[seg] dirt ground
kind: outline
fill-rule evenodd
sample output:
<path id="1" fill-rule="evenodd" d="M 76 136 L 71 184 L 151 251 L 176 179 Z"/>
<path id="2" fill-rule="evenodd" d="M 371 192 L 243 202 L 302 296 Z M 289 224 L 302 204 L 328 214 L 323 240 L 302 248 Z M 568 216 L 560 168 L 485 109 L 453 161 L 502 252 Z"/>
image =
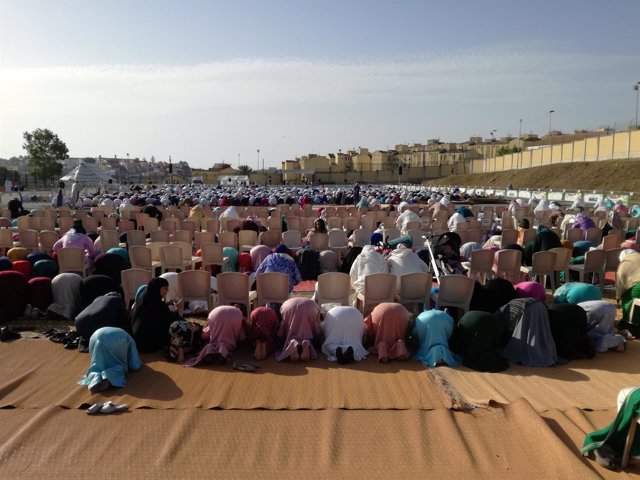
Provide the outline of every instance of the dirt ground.
<path id="1" fill-rule="evenodd" d="M 634 199 L 640 199 L 640 159 L 593 162 L 583 162 L 567 164 L 551 165 L 512 171 L 473 174 L 455 175 L 428 181 L 425 185 L 482 186 L 486 187 L 505 188 L 510 184 L 517 188 L 566 189 L 593 190 L 609 192 L 635 192 Z"/>

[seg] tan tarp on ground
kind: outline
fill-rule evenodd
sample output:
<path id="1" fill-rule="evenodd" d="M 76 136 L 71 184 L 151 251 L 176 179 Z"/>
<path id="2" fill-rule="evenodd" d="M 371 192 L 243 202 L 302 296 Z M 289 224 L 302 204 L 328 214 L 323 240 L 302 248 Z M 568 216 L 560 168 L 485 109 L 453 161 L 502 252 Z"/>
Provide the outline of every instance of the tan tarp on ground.
<path id="1" fill-rule="evenodd" d="M 351 368 L 340 367 L 334 362 L 328 362 L 324 356 L 313 362 L 296 364 L 268 360 L 260 363 L 260 368 L 255 374 L 237 371 L 228 366 L 203 366 L 187 368 L 163 360 L 160 355 L 143 355 L 145 364 L 140 371 L 129 374 L 126 388 L 106 393 L 115 401 L 128 403 L 133 408 L 146 407 L 164 409 L 170 408 L 281 409 L 318 409 L 335 408 L 358 409 L 433 409 L 448 405 L 421 363 L 413 361 L 381 364 L 373 357 Z M 52 405 L 77 408 L 84 404 L 95 403 L 86 387 L 75 385 L 89 366 L 89 355 L 66 349 L 45 339 L 35 340 L 23 339 L 0 346 L 0 407 L 40 408 Z"/>
<path id="2" fill-rule="evenodd" d="M 74 384 L 88 366 L 89 357 L 44 340 L 25 340 L 0 344 L 0 405 L 16 407 L 0 410 L 0 478 L 280 478 L 344 478 L 348 479 L 457 478 L 626 478 L 628 474 L 608 472 L 578 453 L 585 433 L 609 424 L 615 414 L 615 396 L 627 380 L 634 380 L 640 350 L 634 344 L 626 354 L 602 354 L 578 372 L 586 377 L 565 390 L 557 377 L 563 374 L 576 378 L 576 363 L 526 374 L 517 367 L 490 388 L 506 393 L 502 399 L 511 404 L 486 406 L 468 411 L 456 411 L 446 408 L 458 404 L 455 390 L 447 395 L 439 375 L 444 375 L 463 396 L 477 402 L 483 395 L 470 396 L 463 378 L 478 375 L 461 369 L 425 369 L 416 361 L 380 365 L 372 358 L 349 369 L 321 360 L 301 365 L 262 361 L 260 373 L 251 374 L 220 367 L 187 369 L 164 362 L 156 356 L 145 356 L 145 369 L 130 375 L 126 388 L 94 396 Z M 87 416 L 80 406 L 109 398 L 130 403 L 132 408 L 121 415 Z M 586 413 L 571 405 L 582 404 L 605 409 Z M 613 368 L 614 381 L 608 380 L 603 368 Z M 550 407 L 539 414 L 531 404 Z M 515 397 L 517 388 L 527 400 Z"/>
<path id="3" fill-rule="evenodd" d="M 348 479 L 463 478 L 538 479 L 557 478 L 586 479 L 599 477 L 597 468 L 571 451 L 525 400 L 504 407 L 476 410 L 472 413 L 452 412 L 443 408 L 435 410 L 372 410 L 216 411 L 197 409 L 175 410 L 137 410 L 120 415 L 91 417 L 80 411 L 49 407 L 44 409 L 0 411 L 1 430 L 13 432 L 0 448 L 0 478 L 283 478 Z"/>
<path id="4" fill-rule="evenodd" d="M 469 402 L 486 405 L 491 401 L 509 403 L 519 398 L 527 398 L 536 410 L 579 408 L 598 410 L 609 409 L 614 406 L 618 391 L 625 387 L 640 385 L 640 341 L 628 342 L 628 350 L 623 353 L 609 352 L 596 355 L 594 359 L 573 361 L 565 365 L 547 368 L 533 368 L 513 365 L 503 373 L 487 373 L 477 372 L 464 368 L 442 368 L 437 371 L 461 397 Z"/>

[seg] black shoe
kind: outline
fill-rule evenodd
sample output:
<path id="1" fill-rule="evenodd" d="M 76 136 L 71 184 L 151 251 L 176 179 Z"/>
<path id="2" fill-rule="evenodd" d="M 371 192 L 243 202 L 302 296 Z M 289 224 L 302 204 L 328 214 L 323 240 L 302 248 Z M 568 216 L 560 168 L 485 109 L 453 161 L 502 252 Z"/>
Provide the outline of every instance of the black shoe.
<path id="1" fill-rule="evenodd" d="M 20 334 L 11 330 L 7 327 L 4 327 L 0 328 L 0 341 L 5 342 L 6 342 L 14 340 L 21 338 Z"/>
<path id="2" fill-rule="evenodd" d="M 346 350 L 345 354 L 344 355 L 345 363 L 349 364 L 355 362 L 354 355 L 354 351 L 353 347 L 349 346 Z"/>
<path id="3" fill-rule="evenodd" d="M 337 362 L 342 365 L 346 364 L 345 359 L 343 353 L 343 351 L 341 347 L 338 347 L 336 350 L 336 354 Z"/>

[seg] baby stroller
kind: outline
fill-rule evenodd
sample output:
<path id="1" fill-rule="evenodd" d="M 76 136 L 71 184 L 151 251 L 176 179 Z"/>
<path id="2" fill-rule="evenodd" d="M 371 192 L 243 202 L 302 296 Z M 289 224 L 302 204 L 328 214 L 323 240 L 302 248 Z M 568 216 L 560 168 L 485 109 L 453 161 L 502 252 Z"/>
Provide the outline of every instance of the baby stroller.
<path id="1" fill-rule="evenodd" d="M 425 242 L 426 249 L 419 253 L 424 262 L 431 266 L 432 273 L 436 278 L 442 275 L 459 274 L 465 275 L 466 271 L 460 261 L 460 249 L 462 242 L 460 236 L 454 232 L 445 232 L 437 237 L 433 240 L 426 239 Z"/>

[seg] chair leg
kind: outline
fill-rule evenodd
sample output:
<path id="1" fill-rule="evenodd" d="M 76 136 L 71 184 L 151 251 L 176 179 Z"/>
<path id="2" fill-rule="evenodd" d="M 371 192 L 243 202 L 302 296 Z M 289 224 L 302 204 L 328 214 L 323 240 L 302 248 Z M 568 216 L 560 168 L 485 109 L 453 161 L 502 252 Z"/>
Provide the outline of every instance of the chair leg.
<path id="1" fill-rule="evenodd" d="M 632 446 L 635 435 L 638 422 L 638 417 L 634 416 L 631 421 L 625 442 L 624 450 L 622 455 L 621 468 L 626 468 L 628 464 L 630 451 Z"/>

